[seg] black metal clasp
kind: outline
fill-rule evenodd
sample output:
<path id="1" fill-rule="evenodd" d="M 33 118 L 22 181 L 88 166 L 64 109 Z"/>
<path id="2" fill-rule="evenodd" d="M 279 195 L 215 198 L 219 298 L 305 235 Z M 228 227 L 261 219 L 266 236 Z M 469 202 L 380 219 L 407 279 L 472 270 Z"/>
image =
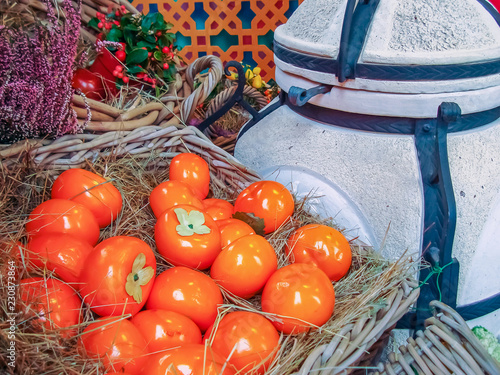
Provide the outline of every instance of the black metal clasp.
<path id="1" fill-rule="evenodd" d="M 455 103 L 445 102 L 440 105 L 436 119 L 425 119 L 416 121 L 415 134 L 415 143 L 418 155 L 423 185 L 424 201 L 424 222 L 422 246 L 422 257 L 430 263 L 431 267 L 420 270 L 420 279 L 422 283 L 420 296 L 417 303 L 416 324 L 417 329 L 423 328 L 423 321 L 431 315 L 428 307 L 431 300 L 439 300 L 452 307 L 456 307 L 458 284 L 459 262 L 451 256 L 456 225 L 456 206 L 449 165 L 447 150 L 447 136 L 449 127 L 461 120 L 461 108 Z"/>
<path id="2" fill-rule="evenodd" d="M 294 86 L 290 87 L 288 94 L 288 98 L 291 103 L 296 106 L 302 106 L 305 104 L 313 97 L 320 94 L 325 94 L 331 90 L 331 86 L 324 85 L 320 85 L 312 88 L 306 90 L 306 89 Z"/>
<path id="3" fill-rule="evenodd" d="M 367 37 L 368 32 L 380 0 L 365 0 L 361 1 L 353 0 L 348 0 L 346 6 L 342 28 L 341 32 L 341 36 L 337 61 L 337 69 L 336 74 L 339 82 L 344 82 L 348 79 L 352 79 L 356 78 L 356 66 Z"/>

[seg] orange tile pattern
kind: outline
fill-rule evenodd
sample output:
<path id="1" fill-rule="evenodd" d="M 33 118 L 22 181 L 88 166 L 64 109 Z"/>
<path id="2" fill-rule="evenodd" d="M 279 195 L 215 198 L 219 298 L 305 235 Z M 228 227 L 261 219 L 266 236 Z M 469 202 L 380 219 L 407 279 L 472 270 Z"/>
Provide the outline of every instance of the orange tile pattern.
<path id="1" fill-rule="evenodd" d="M 278 25 L 285 23 L 291 14 L 303 0 L 281 0 L 277 1 L 261 0 L 238 1 L 230 0 L 135 0 L 131 3 L 140 11 L 145 13 L 159 11 L 163 14 L 166 20 L 174 24 L 172 32 L 177 33 L 179 45 L 184 45 L 181 55 L 188 63 L 205 54 L 212 54 L 220 57 L 224 63 L 231 60 L 241 61 L 253 67 L 258 65 L 262 70 L 261 75 L 266 81 L 274 77 L 274 67 L 272 45 L 274 31 Z"/>

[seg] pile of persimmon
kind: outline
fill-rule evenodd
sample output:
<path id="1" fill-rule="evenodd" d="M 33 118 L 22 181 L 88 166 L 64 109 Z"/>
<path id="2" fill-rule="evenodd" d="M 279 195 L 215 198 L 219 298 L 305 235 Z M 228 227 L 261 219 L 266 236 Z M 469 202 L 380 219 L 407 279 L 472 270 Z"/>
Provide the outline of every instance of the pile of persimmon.
<path id="1" fill-rule="evenodd" d="M 143 240 L 130 236 L 114 236 L 98 242 L 100 229 L 112 224 L 122 212 L 122 196 L 113 183 L 89 171 L 74 169 L 63 172 L 54 182 L 50 198 L 31 212 L 26 228 L 29 240 L 26 246 L 31 266 L 50 271 L 50 277 L 23 279 L 20 284 L 21 298 L 36 316 L 32 321 L 34 329 L 59 329 L 63 338 L 75 335 L 82 320 L 81 307 L 84 303 L 95 313 L 96 319 L 88 324 L 78 339 L 79 351 L 100 361 L 107 371 L 132 374 L 207 374 L 264 373 L 274 360 L 280 348 L 280 334 L 296 334 L 313 330 L 327 322 L 333 314 L 335 302 L 334 283 L 348 272 L 351 262 L 350 244 L 340 232 L 326 225 L 312 224 L 299 228 L 289 237 L 285 251 L 291 263 L 279 269 L 277 252 L 264 236 L 277 230 L 290 219 L 294 211 L 294 199 L 284 185 L 273 181 L 260 181 L 250 185 L 239 194 L 234 202 L 208 197 L 210 189 L 210 175 L 208 163 L 196 154 L 182 153 L 173 158 L 169 171 L 169 179 L 155 187 L 150 193 L 149 202 L 157 221 L 154 230 L 156 252 Z M 221 289 L 239 298 L 248 299 L 260 293 L 262 312 L 232 311 L 217 319 L 224 301 Z M 172 266 L 157 275 L 157 257 L 163 258 Z"/>

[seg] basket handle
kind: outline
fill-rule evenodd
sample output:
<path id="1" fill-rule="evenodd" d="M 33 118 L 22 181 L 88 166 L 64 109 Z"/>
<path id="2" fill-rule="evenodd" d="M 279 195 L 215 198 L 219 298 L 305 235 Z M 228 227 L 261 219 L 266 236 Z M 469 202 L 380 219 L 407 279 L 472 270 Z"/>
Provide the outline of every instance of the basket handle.
<path id="1" fill-rule="evenodd" d="M 189 65 L 186 71 L 186 80 L 193 89 L 195 76 L 206 69 L 209 69 L 208 73 L 201 83 L 183 102 L 181 106 L 181 113 L 182 119 L 186 124 L 191 119 L 198 105 L 204 102 L 222 78 L 223 74 L 223 66 L 221 60 L 216 56 L 208 55 L 199 58 Z"/>

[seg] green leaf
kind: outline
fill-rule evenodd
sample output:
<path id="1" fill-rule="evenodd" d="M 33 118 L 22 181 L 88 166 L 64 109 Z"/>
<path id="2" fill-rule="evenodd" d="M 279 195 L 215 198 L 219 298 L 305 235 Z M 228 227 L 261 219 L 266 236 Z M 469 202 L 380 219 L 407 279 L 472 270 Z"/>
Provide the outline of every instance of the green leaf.
<path id="1" fill-rule="evenodd" d="M 148 13 L 143 19 L 141 23 L 141 28 L 143 29 L 143 33 L 146 29 L 146 32 L 152 29 L 152 27 L 154 24 L 163 22 L 164 23 L 163 15 L 161 13 L 157 12 L 155 13 Z"/>
<path id="2" fill-rule="evenodd" d="M 173 77 L 169 70 L 163 70 L 163 78 L 166 79 L 164 80 L 168 82 L 174 79 L 173 78 Z"/>
<path id="3" fill-rule="evenodd" d="M 127 13 L 123 15 L 122 16 L 120 20 L 120 25 L 123 27 L 127 27 L 125 26 L 131 25 L 135 27 L 136 27 L 137 31 L 139 29 L 134 25 L 133 25 L 132 14 L 133 13 Z"/>
<path id="4" fill-rule="evenodd" d="M 127 65 L 132 64 L 136 64 L 141 63 L 147 59 L 148 55 L 148 51 L 140 48 L 136 48 L 138 49 L 134 49 L 127 55 L 126 62 Z"/>
<path id="5" fill-rule="evenodd" d="M 128 54 L 132 52 L 132 51 L 136 48 L 131 45 L 133 44 L 126 43 L 125 50 L 126 54 Z"/>
<path id="6" fill-rule="evenodd" d="M 158 45 L 162 48 L 166 46 L 170 46 L 168 39 L 166 36 L 167 35 L 162 35 L 158 40 Z"/>
<path id="7" fill-rule="evenodd" d="M 264 219 L 261 218 L 256 216 L 252 213 L 240 212 L 239 211 L 234 214 L 233 213 L 233 218 L 236 219 L 240 220 L 246 223 L 251 226 L 254 230 L 256 234 L 263 236 L 265 235 L 264 229 L 265 227 Z"/>
<path id="8" fill-rule="evenodd" d="M 162 74 L 164 79 L 167 83 L 173 81 L 174 79 L 175 74 L 177 71 L 177 70 L 174 65 L 170 65 L 169 68 L 170 69 L 165 70 L 164 69 Z"/>
<path id="9" fill-rule="evenodd" d="M 127 69 L 127 72 L 130 74 L 135 74 L 141 72 L 145 72 L 145 69 L 142 67 L 138 65 L 134 65 Z"/>
<path id="10" fill-rule="evenodd" d="M 148 35 L 144 37 L 144 40 L 148 42 L 156 45 L 156 39 L 154 35 Z"/>
<path id="11" fill-rule="evenodd" d="M 99 25 L 100 21 L 98 18 L 94 17 L 95 18 L 91 18 L 88 23 L 88 26 L 95 29 L 99 31 L 101 31 L 102 30 L 98 28 L 98 23 Z"/>
<path id="12" fill-rule="evenodd" d="M 122 31 L 117 28 L 112 28 L 107 35 L 106 38 L 108 41 L 119 42 L 123 36 L 123 35 Z"/>
<path id="13" fill-rule="evenodd" d="M 157 61 L 162 62 L 163 58 L 163 55 L 161 51 L 156 50 L 154 53 L 154 57 Z"/>
<path id="14" fill-rule="evenodd" d="M 166 28 L 167 30 L 171 29 L 174 25 L 173 24 L 168 22 L 167 24 L 166 22 Z"/>
<path id="15" fill-rule="evenodd" d="M 156 48 L 156 44 L 153 44 L 146 41 L 140 40 L 137 44 L 138 47 L 145 47 L 149 49 L 154 50 Z"/>
<path id="16" fill-rule="evenodd" d="M 167 30 L 167 25 L 162 16 L 161 18 L 157 18 L 157 19 L 153 25 L 153 29 L 156 30 L 163 30 L 161 31 Z"/>
<path id="17" fill-rule="evenodd" d="M 140 30 L 140 28 L 133 24 L 127 24 L 124 28 L 125 30 L 138 31 Z"/>
<path id="18" fill-rule="evenodd" d="M 136 33 L 135 31 L 125 28 L 123 32 L 124 32 L 124 38 L 127 45 L 127 48 L 132 48 L 132 47 L 134 44 L 134 40 Z M 126 52 L 129 53 L 130 51 Z"/>
<path id="19" fill-rule="evenodd" d="M 175 40 L 175 35 L 171 33 L 166 33 L 165 35 L 164 33 L 164 37 L 166 38 L 167 43 L 169 43 L 168 45 L 174 44 Z"/>

